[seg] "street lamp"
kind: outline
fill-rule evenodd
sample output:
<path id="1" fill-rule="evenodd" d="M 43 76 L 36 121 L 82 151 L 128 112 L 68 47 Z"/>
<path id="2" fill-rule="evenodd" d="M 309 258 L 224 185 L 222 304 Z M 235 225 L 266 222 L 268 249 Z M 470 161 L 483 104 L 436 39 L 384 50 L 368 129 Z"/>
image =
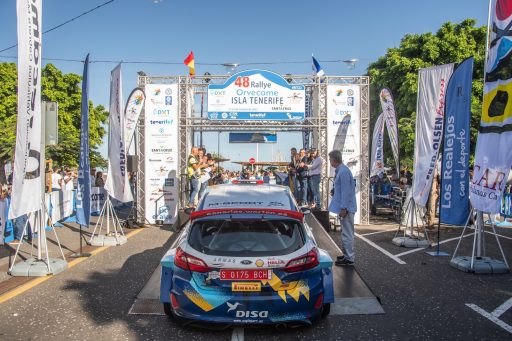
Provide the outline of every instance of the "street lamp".
<path id="1" fill-rule="evenodd" d="M 358 60 L 358 59 L 353 58 L 351 59 L 341 61 L 347 64 L 347 68 L 350 69 L 354 69 Z"/>
<path id="2" fill-rule="evenodd" d="M 227 74 L 230 75 L 235 72 L 237 68 L 240 65 L 237 63 L 223 63 L 225 64 L 220 64 L 225 67 Z"/>

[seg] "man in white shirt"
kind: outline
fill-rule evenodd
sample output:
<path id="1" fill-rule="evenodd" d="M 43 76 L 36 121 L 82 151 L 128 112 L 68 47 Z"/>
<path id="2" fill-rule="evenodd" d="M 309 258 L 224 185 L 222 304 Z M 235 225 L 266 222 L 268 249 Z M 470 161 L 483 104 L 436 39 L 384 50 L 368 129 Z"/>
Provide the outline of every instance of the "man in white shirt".
<path id="1" fill-rule="evenodd" d="M 62 185 L 63 181 L 62 177 L 59 172 L 59 168 L 58 166 L 54 166 L 53 169 L 52 178 L 51 176 L 52 182 L 52 191 L 58 191 L 62 190 Z"/>
<path id="2" fill-rule="evenodd" d="M 74 184 L 73 179 L 74 179 L 72 171 L 68 171 L 66 174 L 66 176 L 64 178 L 64 188 L 66 191 L 70 191 L 74 190 Z"/>

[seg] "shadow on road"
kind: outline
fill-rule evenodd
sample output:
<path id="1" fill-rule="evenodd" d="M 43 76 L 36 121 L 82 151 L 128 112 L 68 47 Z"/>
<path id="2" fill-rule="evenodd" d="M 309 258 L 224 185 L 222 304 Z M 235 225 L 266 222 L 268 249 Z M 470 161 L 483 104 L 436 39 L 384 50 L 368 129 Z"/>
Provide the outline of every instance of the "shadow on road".
<path id="1" fill-rule="evenodd" d="M 133 332 L 125 336 L 129 338 L 135 337 L 140 340 L 167 339 L 191 337 L 207 338 L 211 331 L 180 327 L 165 316 L 147 315 L 127 315 L 136 297 L 158 265 L 161 258 L 170 247 L 179 234 L 175 234 L 161 247 L 148 249 L 127 258 L 121 269 L 98 271 L 91 272 L 86 280 L 69 280 L 63 289 L 78 291 L 84 312 L 99 328 L 121 322 Z M 232 331 L 224 331 L 219 334 L 230 336 Z"/>

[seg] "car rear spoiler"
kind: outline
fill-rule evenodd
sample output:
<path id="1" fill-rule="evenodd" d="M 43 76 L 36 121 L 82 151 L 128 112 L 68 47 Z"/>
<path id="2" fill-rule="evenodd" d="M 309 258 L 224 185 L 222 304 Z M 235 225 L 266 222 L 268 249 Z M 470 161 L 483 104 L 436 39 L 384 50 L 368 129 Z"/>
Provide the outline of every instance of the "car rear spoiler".
<path id="1" fill-rule="evenodd" d="M 241 209 L 229 208 L 223 209 L 210 209 L 195 211 L 190 214 L 190 221 L 200 218 L 219 215 L 244 214 L 271 215 L 275 215 L 289 218 L 303 222 L 304 218 L 304 214 L 301 212 L 289 210 L 274 209 L 266 208 L 262 208 L 260 209 L 256 208 L 252 209 L 248 208 Z"/>

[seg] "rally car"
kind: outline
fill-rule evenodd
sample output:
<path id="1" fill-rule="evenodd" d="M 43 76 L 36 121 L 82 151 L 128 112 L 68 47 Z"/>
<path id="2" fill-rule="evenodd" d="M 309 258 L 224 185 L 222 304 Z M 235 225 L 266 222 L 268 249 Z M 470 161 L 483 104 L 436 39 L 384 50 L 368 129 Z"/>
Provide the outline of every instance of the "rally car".
<path id="1" fill-rule="evenodd" d="M 203 197 L 177 241 L 161 260 L 162 267 L 160 297 L 165 313 L 180 323 L 204 324 L 208 323 L 228 325 L 267 324 L 302 324 L 309 325 L 329 313 L 330 303 L 334 302 L 332 271 L 332 260 L 326 251 L 318 248 L 310 228 L 304 221 L 304 216 L 287 187 L 276 185 L 250 185 L 232 184 L 212 187 Z"/>

